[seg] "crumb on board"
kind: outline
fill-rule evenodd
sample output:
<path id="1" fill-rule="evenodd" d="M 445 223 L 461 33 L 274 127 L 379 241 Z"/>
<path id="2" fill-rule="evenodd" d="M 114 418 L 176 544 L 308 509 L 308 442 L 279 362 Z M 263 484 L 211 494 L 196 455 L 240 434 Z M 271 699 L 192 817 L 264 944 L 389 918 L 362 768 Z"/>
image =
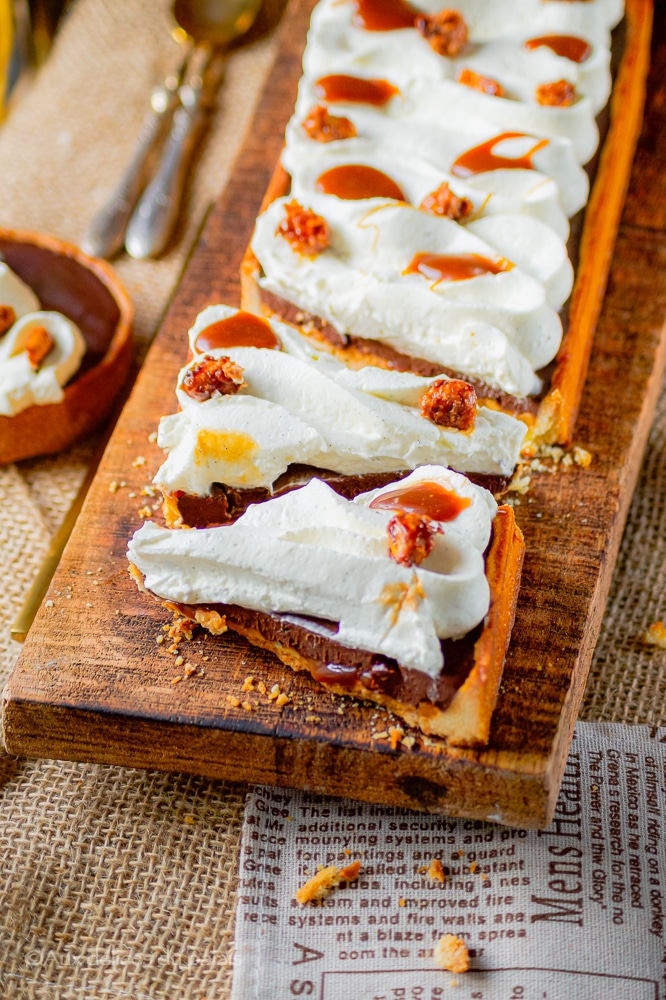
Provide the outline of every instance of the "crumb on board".
<path id="1" fill-rule="evenodd" d="M 320 870 L 294 893 L 296 898 L 303 905 L 324 898 L 343 881 L 348 883 L 354 881 L 359 875 L 361 868 L 360 859 L 341 869 L 334 864 Z"/>
<path id="2" fill-rule="evenodd" d="M 443 883 L 446 877 L 444 869 L 441 860 L 435 857 L 431 862 L 431 863 L 427 871 L 429 878 Z"/>
<path id="3" fill-rule="evenodd" d="M 573 446 L 573 459 L 575 463 L 583 468 L 588 468 L 592 462 L 593 458 L 592 454 L 584 448 L 577 446 Z"/>
<path id="4" fill-rule="evenodd" d="M 191 640 L 193 636 L 193 630 L 196 623 L 192 620 L 185 617 L 178 616 L 174 616 L 174 620 L 168 628 L 168 635 L 176 641 L 180 641 L 183 639 Z"/>
<path id="5" fill-rule="evenodd" d="M 478 868 L 478 864 L 475 860 L 470 863 L 470 870 L 471 874 L 476 872 Z"/>
<path id="6" fill-rule="evenodd" d="M 282 707 L 289 703 L 291 700 L 288 695 L 283 692 L 279 694 L 276 700 L 276 704 L 278 707 Z"/>
<path id="7" fill-rule="evenodd" d="M 254 677 L 250 675 L 245 678 L 241 690 L 246 692 L 254 690 Z"/>
<path id="8" fill-rule="evenodd" d="M 433 957 L 435 961 L 442 969 L 455 973 L 462 973 L 469 970 L 469 953 L 464 940 L 452 934 L 444 934 L 437 942 L 433 951 Z"/>
<path id="9" fill-rule="evenodd" d="M 645 643 L 666 649 L 666 627 L 663 621 L 658 621 L 650 625 L 642 637 Z"/>
<path id="10" fill-rule="evenodd" d="M 143 455 L 139 455 L 135 457 L 132 463 L 132 467 L 140 467 L 146 464 L 146 459 Z"/>
<path id="11" fill-rule="evenodd" d="M 530 485 L 531 479 L 530 475 L 516 475 L 509 484 L 508 490 L 523 495 L 527 493 Z"/>

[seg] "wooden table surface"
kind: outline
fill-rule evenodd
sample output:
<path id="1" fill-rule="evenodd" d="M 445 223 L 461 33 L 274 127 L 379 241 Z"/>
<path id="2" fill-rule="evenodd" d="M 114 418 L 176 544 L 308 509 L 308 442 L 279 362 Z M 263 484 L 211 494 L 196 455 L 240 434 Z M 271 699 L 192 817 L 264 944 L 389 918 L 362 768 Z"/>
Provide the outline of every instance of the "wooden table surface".
<path id="1" fill-rule="evenodd" d="M 488 747 L 480 751 L 454 750 L 434 740 L 395 750 L 372 738 L 375 708 L 348 704 L 341 715 L 339 701 L 236 636 L 198 637 L 180 647 L 183 657 L 203 671 L 174 685 L 175 659 L 157 639 L 167 614 L 138 592 L 126 573 L 126 541 L 141 522 L 138 509 L 158 501 L 141 493 L 161 462 L 161 452 L 149 439 L 161 415 L 174 409 L 175 374 L 186 357 L 186 331 L 202 306 L 219 301 L 238 303 L 238 267 L 281 146 L 284 125 L 293 104 L 310 1 L 291 6 L 278 60 L 230 185 L 211 213 L 168 314 L 116 428 L 76 528 L 4 695 L 4 737 L 10 753 L 151 767 L 281 785 L 526 826 L 546 826 L 553 809 L 609 587 L 613 566 L 666 363 L 666 192 L 666 82 L 662 75 L 666 46 L 660 31 L 649 87 L 649 101 L 575 435 L 576 442 L 593 452 L 593 465 L 537 474 L 516 512 L 527 546 L 519 608 Z M 259 693 L 240 691 L 248 674 L 270 686 L 277 681 L 293 700 L 281 709 Z M 228 696 L 253 702 L 252 711 L 231 705 Z"/>

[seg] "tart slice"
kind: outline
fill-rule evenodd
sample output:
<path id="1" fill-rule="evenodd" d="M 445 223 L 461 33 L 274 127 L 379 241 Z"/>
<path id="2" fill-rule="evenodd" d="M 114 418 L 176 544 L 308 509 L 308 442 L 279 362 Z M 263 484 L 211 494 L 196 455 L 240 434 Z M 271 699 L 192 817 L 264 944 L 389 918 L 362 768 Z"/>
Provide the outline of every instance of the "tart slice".
<path id="1" fill-rule="evenodd" d="M 318 479 L 296 491 L 249 508 L 233 525 L 189 531 L 172 531 L 148 522 L 135 534 L 127 549 L 132 573 L 139 585 L 167 607 L 218 635 L 231 628 L 297 671 L 305 670 L 329 691 L 379 703 L 424 733 L 444 737 L 453 745 L 473 746 L 486 744 L 515 611 L 523 552 L 523 540 L 509 507 L 498 508 L 490 494 L 452 471 L 430 465 L 397 482 L 347 501 Z"/>
<path id="2" fill-rule="evenodd" d="M 300 486 L 314 476 L 326 479 L 336 491 L 349 498 L 385 484 L 423 464 L 442 464 L 469 475 L 494 491 L 505 485 L 517 462 L 526 430 L 524 423 L 507 414 L 478 404 L 473 386 L 440 373 L 427 377 L 369 366 L 353 371 L 289 326 L 219 305 L 206 308 L 197 318 L 189 334 L 193 360 L 180 371 L 176 393 L 181 410 L 161 419 L 157 441 L 167 457 L 153 480 L 164 495 L 167 525 L 201 527 L 233 521 L 248 505 Z"/>

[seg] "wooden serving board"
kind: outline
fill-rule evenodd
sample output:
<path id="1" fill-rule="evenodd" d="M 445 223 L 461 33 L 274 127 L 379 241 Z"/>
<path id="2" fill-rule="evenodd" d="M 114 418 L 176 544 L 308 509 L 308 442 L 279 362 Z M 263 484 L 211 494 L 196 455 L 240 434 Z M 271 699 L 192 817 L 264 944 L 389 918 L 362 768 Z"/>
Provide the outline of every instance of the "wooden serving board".
<path id="1" fill-rule="evenodd" d="M 345 704 L 236 636 L 198 637 L 181 645 L 183 660 L 199 668 L 197 674 L 172 683 L 185 670 L 158 640 L 167 613 L 138 592 L 126 573 L 126 541 L 141 522 L 138 509 L 159 499 L 140 495 L 161 462 L 161 453 L 149 439 L 163 413 L 173 411 L 175 376 L 186 355 L 186 331 L 199 309 L 212 302 L 238 303 L 238 267 L 280 149 L 284 125 L 293 105 L 311 0 L 302 0 L 288 10 L 278 60 L 231 183 L 210 216 L 178 292 L 121 417 L 57 573 L 4 693 L 4 737 L 10 753 L 183 771 L 238 780 L 301 787 L 319 792 L 540 828 L 550 821 L 602 614 L 628 506 L 636 480 L 666 361 L 666 170 L 666 82 L 658 70 L 666 57 L 666 41 L 658 41 L 646 120 L 618 239 L 575 437 L 595 457 L 591 466 L 538 474 L 516 512 L 528 546 L 518 613 L 488 747 L 481 751 L 453 750 L 438 742 L 418 740 L 411 751 L 371 737 L 385 726 L 375 707 Z M 288 692 L 291 702 L 281 708 L 258 690 L 242 691 L 247 675 Z M 235 707 L 229 699 L 248 702 L 252 708 Z"/>

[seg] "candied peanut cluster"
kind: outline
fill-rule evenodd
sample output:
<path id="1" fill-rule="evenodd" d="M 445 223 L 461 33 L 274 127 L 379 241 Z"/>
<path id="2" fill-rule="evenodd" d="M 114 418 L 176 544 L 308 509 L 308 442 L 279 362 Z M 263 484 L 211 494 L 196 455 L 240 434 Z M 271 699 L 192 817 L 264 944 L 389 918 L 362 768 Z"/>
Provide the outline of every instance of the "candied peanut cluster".
<path id="1" fill-rule="evenodd" d="M 308 113 L 302 124 L 303 129 L 311 139 L 324 143 L 352 138 L 358 134 L 352 121 L 345 117 L 332 115 L 323 105 L 315 105 Z"/>
<path id="2" fill-rule="evenodd" d="M 285 216 L 276 229 L 276 234 L 285 238 L 293 250 L 307 256 L 315 256 L 325 250 L 330 245 L 330 232 L 328 224 L 325 219 L 311 210 L 300 205 L 295 199 L 285 205 Z"/>
<path id="3" fill-rule="evenodd" d="M 457 197 L 451 190 L 447 182 L 443 182 L 436 190 L 425 196 L 419 207 L 423 211 L 428 214 L 446 217 L 456 221 L 469 215 L 473 209 L 473 204 L 470 199 Z"/>
<path id="4" fill-rule="evenodd" d="M 389 555 L 397 564 L 407 566 L 420 565 L 433 549 L 435 536 L 442 533 L 442 529 L 438 524 L 434 524 L 431 518 L 425 515 L 402 511 L 397 511 L 388 523 L 387 530 L 389 542 Z"/>
<path id="5" fill-rule="evenodd" d="M 230 395 L 236 393 L 245 383 L 243 379 L 243 369 L 227 356 L 217 358 L 207 355 L 198 363 L 190 367 L 183 378 L 180 387 L 186 394 L 197 401 L 204 401 L 216 395 Z"/>
<path id="6" fill-rule="evenodd" d="M 2 336 L 9 330 L 16 320 L 16 315 L 12 306 L 0 304 L 0 336 Z"/>
<path id="7" fill-rule="evenodd" d="M 460 71 L 457 82 L 464 85 L 492 96 L 503 97 L 505 93 L 504 89 L 498 81 L 492 78 L 484 76 L 466 68 Z"/>
<path id="8" fill-rule="evenodd" d="M 457 56 L 467 41 L 468 33 L 466 22 L 460 13 L 454 10 L 446 9 L 434 15 L 419 14 L 415 21 L 415 26 L 420 33 L 428 42 L 435 52 L 443 56 L 452 57 Z"/>
<path id="9" fill-rule="evenodd" d="M 535 93 L 536 99 L 539 104 L 545 106 L 554 106 L 567 107 L 573 104 L 577 96 L 575 86 L 565 79 L 550 83 L 545 83 L 538 86 Z"/>
<path id="10" fill-rule="evenodd" d="M 432 383 L 421 398 L 421 415 L 439 426 L 465 431 L 473 429 L 475 423 L 477 399 L 474 387 L 465 381 L 457 379 L 441 379 Z"/>
<path id="11" fill-rule="evenodd" d="M 43 327 L 39 326 L 32 329 L 29 333 L 26 342 L 25 349 L 28 356 L 28 360 L 31 366 L 34 370 L 38 370 L 44 360 L 56 344 L 49 332 Z"/>

